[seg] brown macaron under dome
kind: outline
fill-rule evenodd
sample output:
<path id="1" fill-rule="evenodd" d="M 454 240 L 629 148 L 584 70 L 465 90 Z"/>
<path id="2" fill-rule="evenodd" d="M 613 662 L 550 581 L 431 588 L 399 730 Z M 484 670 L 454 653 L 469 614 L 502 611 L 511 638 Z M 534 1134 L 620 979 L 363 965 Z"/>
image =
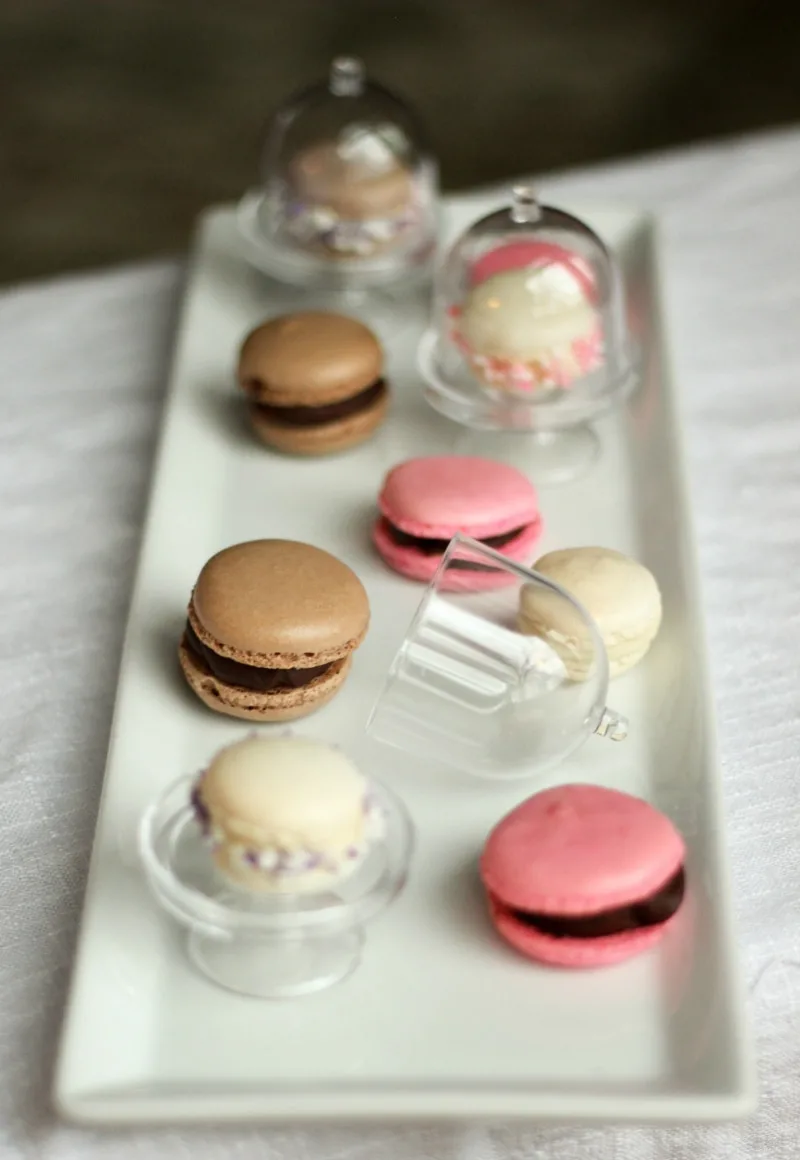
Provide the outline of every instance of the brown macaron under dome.
<path id="1" fill-rule="evenodd" d="M 325 141 L 314 144 L 298 153 L 289 166 L 290 185 L 297 210 L 289 219 L 290 229 L 307 248 L 318 250 L 329 259 L 370 258 L 401 243 L 419 216 L 419 199 L 411 171 L 368 128 L 349 133 L 350 141 Z M 352 156 L 353 152 L 377 147 L 380 151 L 379 161 Z M 343 146 L 352 155 L 343 157 Z"/>
<path id="2" fill-rule="evenodd" d="M 258 326 L 246 337 L 239 355 L 238 381 L 248 399 L 250 421 L 258 437 L 267 445 L 292 454 L 313 456 L 342 451 L 369 438 L 386 417 L 389 391 L 383 374 L 384 352 L 375 334 L 360 321 L 340 314 L 325 312 L 302 312 L 277 317 Z"/>
<path id="3" fill-rule="evenodd" d="M 340 689 L 352 664 L 352 654 L 366 635 L 370 613 L 368 599 L 361 582 L 348 566 L 329 553 L 306 543 L 284 540 L 257 540 L 234 545 L 216 554 L 204 565 L 192 593 L 178 655 L 189 686 L 208 707 L 220 713 L 250 721 L 286 721 L 305 716 L 328 702 Z"/>

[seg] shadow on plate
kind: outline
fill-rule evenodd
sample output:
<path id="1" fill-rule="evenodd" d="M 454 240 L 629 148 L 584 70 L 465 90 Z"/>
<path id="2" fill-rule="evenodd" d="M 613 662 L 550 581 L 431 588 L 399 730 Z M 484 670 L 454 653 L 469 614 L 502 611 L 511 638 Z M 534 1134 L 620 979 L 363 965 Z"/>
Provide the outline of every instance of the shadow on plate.
<path id="1" fill-rule="evenodd" d="M 207 384 L 199 384 L 196 390 L 197 399 L 204 414 L 219 433 L 239 446 L 257 449 L 260 445 L 249 424 L 246 403 L 241 393 L 232 386 L 227 388 L 218 381 Z"/>
<path id="2" fill-rule="evenodd" d="M 168 695 L 179 697 L 185 708 L 191 708 L 205 716 L 209 711 L 194 694 L 183 677 L 178 657 L 178 647 L 184 630 L 185 612 L 178 614 L 173 613 L 156 622 L 150 631 L 147 646 L 148 657 L 152 663 L 153 675 Z"/>

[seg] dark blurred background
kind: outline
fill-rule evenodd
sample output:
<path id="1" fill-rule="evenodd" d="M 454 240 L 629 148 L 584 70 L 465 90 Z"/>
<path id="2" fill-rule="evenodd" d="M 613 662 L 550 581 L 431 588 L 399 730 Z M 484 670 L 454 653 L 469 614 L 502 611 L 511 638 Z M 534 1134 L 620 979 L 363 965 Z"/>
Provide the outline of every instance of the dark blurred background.
<path id="1" fill-rule="evenodd" d="M 371 74 L 411 99 L 426 120 L 441 159 L 445 188 L 456 189 L 525 172 L 550 170 L 790 121 L 800 117 L 800 23 L 795 6 L 752 0 L 0 0 L 0 282 L 179 250 L 185 247 L 193 218 L 206 203 L 235 199 L 255 177 L 264 119 L 287 92 L 325 75 L 330 57 L 343 52 L 364 56 Z"/>

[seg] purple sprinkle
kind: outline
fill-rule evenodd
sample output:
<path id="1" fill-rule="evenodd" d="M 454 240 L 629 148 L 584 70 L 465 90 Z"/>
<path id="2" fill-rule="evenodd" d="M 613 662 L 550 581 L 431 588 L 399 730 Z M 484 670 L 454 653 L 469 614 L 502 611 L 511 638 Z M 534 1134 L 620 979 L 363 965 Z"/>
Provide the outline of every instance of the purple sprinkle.
<path id="1" fill-rule="evenodd" d="M 244 860 L 250 865 L 256 868 L 259 868 L 259 856 L 257 852 L 252 850 L 247 850 L 244 856 Z"/>
<path id="2" fill-rule="evenodd" d="M 207 833 L 210 828 L 211 820 L 209 811 L 200 794 L 199 786 L 195 785 L 190 796 L 190 802 L 194 812 L 197 822 L 204 833 Z"/>
<path id="3" fill-rule="evenodd" d="M 357 847 L 352 846 L 347 849 L 346 854 L 348 859 L 356 859 L 359 855 L 359 851 Z"/>

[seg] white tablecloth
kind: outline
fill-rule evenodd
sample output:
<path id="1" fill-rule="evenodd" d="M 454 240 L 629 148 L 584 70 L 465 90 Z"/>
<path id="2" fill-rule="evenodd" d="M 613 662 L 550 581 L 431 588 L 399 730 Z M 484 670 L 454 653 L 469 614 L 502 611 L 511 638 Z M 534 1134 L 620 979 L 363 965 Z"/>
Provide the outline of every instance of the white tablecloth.
<path id="1" fill-rule="evenodd" d="M 687 438 L 718 709 L 741 944 L 760 1056 L 762 1096 L 758 1116 L 739 1126 L 666 1129 L 441 1129 L 197 1130 L 100 1133 L 59 1125 L 50 1109 L 51 1070 L 70 968 L 103 767 L 123 628 L 141 528 L 182 271 L 174 264 L 157 264 L 22 288 L 0 296 L 0 1064 L 0 1158 L 152 1158 L 315 1160 L 568 1160 L 701 1160 L 724 1157 L 797 1160 L 800 1148 L 800 452 L 800 131 L 705 147 L 543 182 L 544 192 L 651 205 L 664 215 L 668 309 L 688 425 Z"/>

